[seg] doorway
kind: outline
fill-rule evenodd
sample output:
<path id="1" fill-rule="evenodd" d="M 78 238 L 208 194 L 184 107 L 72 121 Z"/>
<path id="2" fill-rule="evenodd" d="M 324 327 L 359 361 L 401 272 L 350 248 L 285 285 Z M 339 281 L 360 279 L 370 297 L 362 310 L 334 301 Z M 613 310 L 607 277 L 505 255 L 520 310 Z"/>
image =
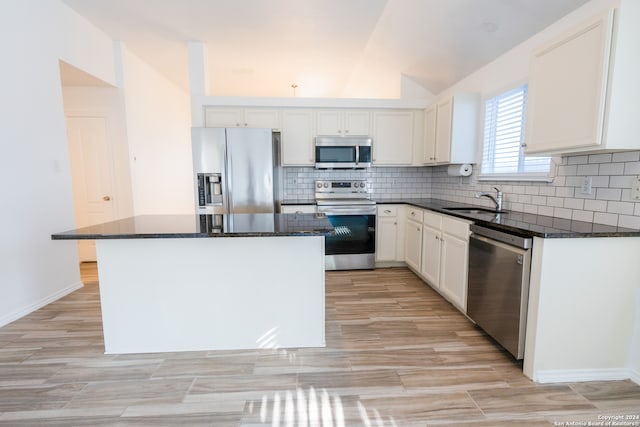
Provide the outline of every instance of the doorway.
<path id="1" fill-rule="evenodd" d="M 74 202 L 75 223 L 77 229 L 133 215 L 133 205 L 129 163 L 129 158 L 123 101 L 120 90 L 72 66 L 60 61 L 61 80 L 67 129 L 69 155 Z M 79 262 L 96 262 L 95 241 L 81 240 L 78 244 Z"/>

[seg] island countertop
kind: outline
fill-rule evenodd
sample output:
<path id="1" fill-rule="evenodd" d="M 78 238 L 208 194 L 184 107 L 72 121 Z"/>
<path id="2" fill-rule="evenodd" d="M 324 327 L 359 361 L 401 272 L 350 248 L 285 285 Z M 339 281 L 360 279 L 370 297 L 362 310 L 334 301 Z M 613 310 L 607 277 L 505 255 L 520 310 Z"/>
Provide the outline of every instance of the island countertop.
<path id="1" fill-rule="evenodd" d="M 333 227 L 325 215 L 313 214 L 281 214 L 260 213 L 252 214 L 179 215 L 141 215 L 53 234 L 50 238 L 54 240 L 119 239 L 169 238 L 247 237 L 307 236 L 330 235 L 333 231 Z"/>

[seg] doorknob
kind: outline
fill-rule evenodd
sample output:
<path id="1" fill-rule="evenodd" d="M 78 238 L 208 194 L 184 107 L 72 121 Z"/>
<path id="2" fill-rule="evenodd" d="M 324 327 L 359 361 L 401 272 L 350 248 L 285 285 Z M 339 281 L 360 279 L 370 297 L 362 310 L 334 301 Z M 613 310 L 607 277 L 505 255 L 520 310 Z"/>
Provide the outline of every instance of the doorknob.
<path id="1" fill-rule="evenodd" d="M 105 201 L 109 201 L 111 200 L 110 196 L 104 196 L 103 199 Z"/>

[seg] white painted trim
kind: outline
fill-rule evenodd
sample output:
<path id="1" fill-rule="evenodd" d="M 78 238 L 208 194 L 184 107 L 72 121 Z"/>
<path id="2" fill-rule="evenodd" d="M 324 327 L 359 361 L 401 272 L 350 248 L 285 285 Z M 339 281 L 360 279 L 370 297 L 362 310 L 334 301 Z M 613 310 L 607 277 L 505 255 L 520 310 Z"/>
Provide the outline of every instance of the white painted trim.
<path id="1" fill-rule="evenodd" d="M 633 373 L 631 370 L 624 368 L 615 368 L 611 369 L 586 369 L 564 370 L 552 370 L 538 371 L 533 380 L 539 383 L 557 383 L 576 382 L 599 381 L 606 381 L 632 379 Z"/>
<path id="2" fill-rule="evenodd" d="M 374 108 L 397 109 L 424 109 L 431 103 L 425 99 L 376 99 L 354 98 L 304 98 L 282 97 L 256 97 L 234 96 L 203 96 L 196 100 L 202 103 L 203 108 L 211 106 L 221 106 L 230 107 L 234 106 L 243 107 L 281 107 L 295 108 L 299 107 L 316 108 Z"/>
<path id="3" fill-rule="evenodd" d="M 79 281 L 37 301 L 0 318 L 0 328 L 31 313 L 63 297 L 83 287 L 85 285 L 80 281 Z"/>
<path id="4" fill-rule="evenodd" d="M 630 380 L 639 385 L 640 385 L 640 371 L 632 369 L 630 369 Z"/>

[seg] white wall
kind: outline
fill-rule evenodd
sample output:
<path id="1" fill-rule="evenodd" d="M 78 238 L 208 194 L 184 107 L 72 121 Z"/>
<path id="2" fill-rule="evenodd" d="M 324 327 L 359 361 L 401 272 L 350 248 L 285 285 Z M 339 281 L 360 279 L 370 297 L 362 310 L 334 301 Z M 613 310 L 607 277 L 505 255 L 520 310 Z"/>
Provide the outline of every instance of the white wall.
<path id="1" fill-rule="evenodd" d="M 51 241 L 50 234 L 74 228 L 73 202 L 59 66 L 59 58 L 107 82 L 115 82 L 111 41 L 103 34 L 61 3 L 54 1 L 23 0 L 0 3 L 0 27 L 4 33 L 0 40 L 0 51 L 3 57 L 0 69 L 0 165 L 1 199 L 0 222 L 4 229 L 0 243 L 0 325 L 6 324 L 80 286 L 76 242 Z"/>
<path id="2" fill-rule="evenodd" d="M 122 52 L 122 75 L 133 186 L 134 209 L 136 215 L 151 214 L 191 214 L 195 212 L 195 205 L 193 187 L 190 132 L 191 124 L 190 101 L 189 95 L 173 84 L 148 65 L 123 47 Z"/>

